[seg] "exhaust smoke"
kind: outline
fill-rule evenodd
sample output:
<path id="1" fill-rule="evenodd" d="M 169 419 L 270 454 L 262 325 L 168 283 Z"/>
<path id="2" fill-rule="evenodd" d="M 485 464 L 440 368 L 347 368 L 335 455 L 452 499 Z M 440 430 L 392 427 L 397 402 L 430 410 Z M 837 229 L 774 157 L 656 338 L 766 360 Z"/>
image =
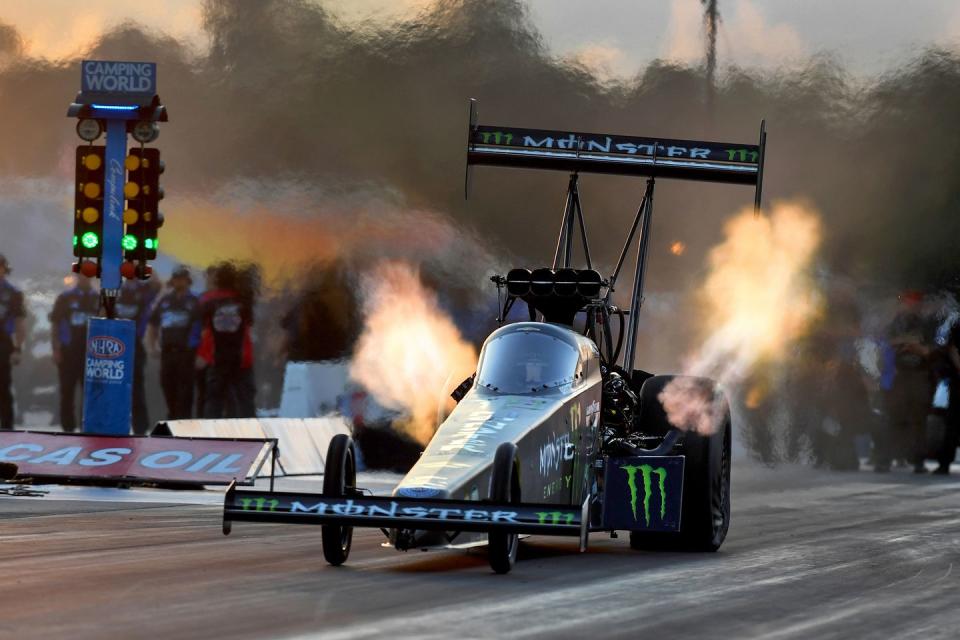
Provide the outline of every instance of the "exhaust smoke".
<path id="1" fill-rule="evenodd" d="M 439 414 L 453 403 L 448 394 L 475 370 L 478 352 L 463 337 L 451 318 L 440 308 L 435 294 L 422 284 L 418 270 L 406 261 L 382 262 L 363 277 L 362 288 L 363 330 L 357 342 L 350 370 L 351 377 L 366 388 L 381 405 L 408 414 L 409 419 L 400 425 L 421 444 L 427 443 L 439 424 Z"/>
<path id="2" fill-rule="evenodd" d="M 807 205 L 796 202 L 776 202 L 769 216 L 757 216 L 749 209 L 744 209 L 725 225 L 723 242 L 710 251 L 708 259 L 709 274 L 696 296 L 704 311 L 701 316 L 703 343 L 684 363 L 684 373 L 689 376 L 713 378 L 728 392 L 737 389 L 757 365 L 780 365 L 787 359 L 790 345 L 803 336 L 822 311 L 822 297 L 810 273 L 813 257 L 820 244 L 821 228 L 819 216 Z M 718 428 L 726 410 L 721 396 L 700 381 L 692 378 L 679 378 L 666 386 L 659 396 L 671 423 L 678 428 L 708 434 Z M 748 395 L 760 392 L 754 387 Z"/>

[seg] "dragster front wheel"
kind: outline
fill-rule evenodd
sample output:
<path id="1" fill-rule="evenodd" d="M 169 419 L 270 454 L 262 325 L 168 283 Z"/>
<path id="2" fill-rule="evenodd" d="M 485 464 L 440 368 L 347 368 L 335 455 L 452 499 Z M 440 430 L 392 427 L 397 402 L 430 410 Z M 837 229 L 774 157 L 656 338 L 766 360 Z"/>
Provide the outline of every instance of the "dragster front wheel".
<path id="1" fill-rule="evenodd" d="M 492 472 L 490 492 L 490 500 L 496 504 L 511 504 L 520 502 L 519 479 L 516 475 L 516 445 L 511 442 L 504 442 L 498 446 L 495 454 Z M 488 536 L 488 551 L 490 567 L 498 574 L 508 573 L 515 564 L 519 545 L 519 537 L 517 533 L 490 532 Z"/>
<path id="2" fill-rule="evenodd" d="M 344 434 L 337 434 L 330 442 L 325 463 L 323 483 L 323 496 L 331 498 L 343 497 L 356 488 L 356 457 L 353 443 L 350 437 Z M 322 542 L 324 557 L 330 565 L 339 566 L 347 560 L 351 547 L 353 526 L 323 525 L 321 529 Z"/>

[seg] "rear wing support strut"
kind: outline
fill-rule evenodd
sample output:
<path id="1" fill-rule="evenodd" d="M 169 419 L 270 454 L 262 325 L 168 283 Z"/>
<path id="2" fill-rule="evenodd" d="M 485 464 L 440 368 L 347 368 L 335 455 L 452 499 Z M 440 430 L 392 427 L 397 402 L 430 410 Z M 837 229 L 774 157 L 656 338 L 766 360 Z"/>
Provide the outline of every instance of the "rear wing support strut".
<path id="1" fill-rule="evenodd" d="M 761 120 L 758 146 L 759 148 L 758 166 L 756 180 L 754 210 L 755 215 L 759 215 L 761 208 L 762 186 L 764 166 L 766 141 L 765 120 Z"/>
<path id="2" fill-rule="evenodd" d="M 572 267 L 573 241 L 575 230 L 574 222 L 578 222 L 587 269 L 593 269 L 586 229 L 578 187 L 578 173 L 574 172 L 570 175 L 561 229 L 559 234 L 552 268 L 556 269 L 560 267 L 567 268 Z M 561 255 L 563 256 L 561 264 Z"/>
<path id="3" fill-rule="evenodd" d="M 647 181 L 646 190 L 639 208 L 630 234 L 623 248 L 617 270 L 619 271 L 639 222 L 641 227 L 638 242 L 637 255 L 629 315 L 629 321 L 623 354 L 623 368 L 629 372 L 633 371 L 634 361 L 640 316 L 639 312 L 643 302 L 644 279 L 648 254 L 651 223 L 653 212 L 653 202 L 655 179 L 651 177 Z M 613 290 L 613 282 L 617 274 L 615 273 L 608 290 L 608 298 Z"/>

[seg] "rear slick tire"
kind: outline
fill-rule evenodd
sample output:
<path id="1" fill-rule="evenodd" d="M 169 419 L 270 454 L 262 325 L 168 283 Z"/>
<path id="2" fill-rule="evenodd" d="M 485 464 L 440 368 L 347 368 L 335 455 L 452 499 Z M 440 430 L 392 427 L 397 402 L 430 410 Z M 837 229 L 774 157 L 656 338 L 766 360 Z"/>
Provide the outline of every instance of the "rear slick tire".
<path id="1" fill-rule="evenodd" d="M 687 431 L 683 436 L 681 451 L 685 457 L 680 533 L 651 533 L 634 531 L 630 533 L 630 547 L 638 550 L 717 551 L 726 537 L 730 522 L 730 498 L 732 422 L 728 407 L 718 430 L 710 435 Z M 663 375 L 647 379 L 641 390 L 641 429 L 647 433 L 667 433 L 672 427 L 658 398 L 665 386 L 678 377 Z M 700 378 L 698 382 L 706 388 L 715 388 L 714 393 L 722 393 L 711 380 Z M 724 398 L 723 405 L 729 406 Z"/>
<path id="2" fill-rule="evenodd" d="M 354 491 L 356 484 L 356 459 L 353 442 L 350 437 L 344 434 L 338 434 L 331 440 L 327 453 L 323 482 L 323 496 L 329 498 L 342 498 Z M 323 525 L 321 529 L 322 544 L 324 557 L 329 564 L 336 566 L 343 564 L 348 558 L 352 542 L 353 526 Z"/>
<path id="3" fill-rule="evenodd" d="M 518 478 L 516 474 L 516 444 L 506 441 L 498 447 L 495 453 L 491 479 L 490 501 L 498 505 L 520 503 L 520 492 Z M 517 533 L 491 532 L 488 536 L 488 555 L 491 568 L 498 574 L 506 574 L 511 570 L 516 561 L 519 544 L 519 537 Z"/>
<path id="4" fill-rule="evenodd" d="M 680 534 L 630 532 L 630 544 L 632 548 L 640 550 L 666 550 L 712 552 L 717 551 L 725 540 L 730 524 L 731 430 L 729 417 L 718 432 L 710 435 L 691 433 L 685 434 L 684 451 L 686 455 L 681 526 Z"/>

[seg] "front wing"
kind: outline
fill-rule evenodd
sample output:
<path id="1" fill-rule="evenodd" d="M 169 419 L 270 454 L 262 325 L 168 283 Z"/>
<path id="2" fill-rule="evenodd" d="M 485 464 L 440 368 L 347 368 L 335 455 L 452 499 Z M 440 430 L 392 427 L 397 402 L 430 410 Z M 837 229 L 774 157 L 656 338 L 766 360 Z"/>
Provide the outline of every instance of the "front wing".
<path id="1" fill-rule="evenodd" d="M 587 504 L 583 508 L 566 505 L 524 504 L 497 504 L 479 501 L 413 498 L 394 496 L 369 496 L 358 493 L 342 497 L 326 497 L 320 494 L 239 490 L 232 485 L 225 494 L 223 532 L 229 534 L 231 521 L 277 522 L 434 531 L 473 531 L 477 532 L 502 531 L 510 533 L 583 537 L 588 520 L 585 516 Z"/>

